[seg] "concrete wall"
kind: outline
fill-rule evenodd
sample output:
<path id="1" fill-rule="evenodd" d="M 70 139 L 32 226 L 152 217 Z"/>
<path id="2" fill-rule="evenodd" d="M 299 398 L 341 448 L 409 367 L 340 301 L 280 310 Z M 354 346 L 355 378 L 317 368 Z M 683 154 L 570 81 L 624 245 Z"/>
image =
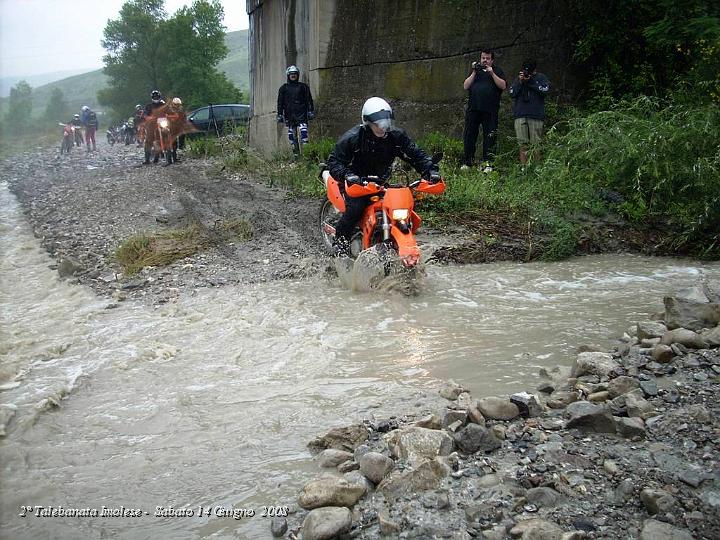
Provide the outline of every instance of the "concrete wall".
<path id="1" fill-rule="evenodd" d="M 398 124 L 415 137 L 435 130 L 459 137 L 462 132 L 466 94 L 461 85 L 469 73 L 469 64 L 478 58 L 480 47 L 489 46 L 497 50 L 496 61 L 511 81 L 520 69 L 523 58 L 530 56 L 538 59 L 538 69 L 549 76 L 556 96 L 572 94 L 574 77 L 568 70 L 570 56 L 567 0 L 247 0 L 247 7 L 250 18 L 250 59 L 251 101 L 255 115 L 250 126 L 250 143 L 267 155 L 286 146 L 284 129 L 275 122 L 277 90 L 285 81 L 284 68 L 291 63 L 299 65 L 302 80 L 310 84 L 319 117 L 310 126 L 311 138 L 325 136 L 336 137 L 360 121 L 360 109 L 366 98 L 376 95 L 386 98 L 394 107 Z"/>

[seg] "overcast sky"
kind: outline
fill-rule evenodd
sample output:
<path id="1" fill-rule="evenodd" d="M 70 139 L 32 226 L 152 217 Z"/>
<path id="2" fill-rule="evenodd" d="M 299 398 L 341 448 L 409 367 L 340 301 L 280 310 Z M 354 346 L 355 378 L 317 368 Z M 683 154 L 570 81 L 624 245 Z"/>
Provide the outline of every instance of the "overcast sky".
<path id="1" fill-rule="evenodd" d="M 107 19 L 117 19 L 124 0 L 0 0 L 0 77 L 23 76 L 69 70 L 94 70 L 102 67 L 102 57 L 106 52 L 100 44 Z M 221 0 L 225 15 L 224 23 L 228 32 L 248 28 L 245 0 Z M 191 5 L 193 0 L 165 0 L 165 9 L 170 15 L 185 5 Z"/>

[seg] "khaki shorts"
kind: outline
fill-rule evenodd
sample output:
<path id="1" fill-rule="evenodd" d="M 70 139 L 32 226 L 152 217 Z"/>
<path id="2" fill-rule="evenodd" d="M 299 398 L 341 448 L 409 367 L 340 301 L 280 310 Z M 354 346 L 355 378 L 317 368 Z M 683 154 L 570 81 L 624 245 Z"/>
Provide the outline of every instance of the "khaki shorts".
<path id="1" fill-rule="evenodd" d="M 526 144 L 539 142 L 543 134 L 544 121 L 530 118 L 519 118 L 514 120 L 514 125 L 517 139 L 520 144 Z"/>

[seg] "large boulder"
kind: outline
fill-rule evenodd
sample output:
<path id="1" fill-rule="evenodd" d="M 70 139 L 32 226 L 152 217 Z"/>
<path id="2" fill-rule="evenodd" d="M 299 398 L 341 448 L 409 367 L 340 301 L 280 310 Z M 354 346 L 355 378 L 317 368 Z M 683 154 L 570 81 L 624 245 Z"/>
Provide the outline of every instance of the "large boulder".
<path id="1" fill-rule="evenodd" d="M 684 328 L 678 328 L 669 331 L 664 334 L 661 340 L 661 344 L 668 345 L 679 344 L 692 349 L 700 349 L 707 348 L 707 343 L 702 336 L 691 330 Z"/>
<path id="2" fill-rule="evenodd" d="M 352 522 L 352 513 L 348 508 L 342 507 L 326 507 L 313 510 L 307 515 L 303 523 L 302 530 L 302 540 L 330 540 L 338 537 L 350 529 Z"/>
<path id="3" fill-rule="evenodd" d="M 378 487 L 386 499 L 391 501 L 409 495 L 416 497 L 418 492 L 433 489 L 440 487 L 443 481 L 450 473 L 450 468 L 438 459 L 434 459 L 423 462 L 414 469 L 403 471 L 394 471 L 383 480 Z"/>
<path id="4" fill-rule="evenodd" d="M 665 321 L 668 329 L 685 328 L 691 330 L 698 331 L 703 328 L 711 328 L 717 326 L 720 321 L 720 303 L 716 302 L 701 302 L 689 299 L 677 297 L 664 297 L 665 313 Z"/>
<path id="5" fill-rule="evenodd" d="M 432 459 L 438 456 L 449 455 L 453 450 L 453 439 L 444 431 L 434 430 L 418 427 L 409 427 L 391 432 L 387 437 L 388 446 L 393 456 L 404 460 L 411 464 L 417 464 L 425 460 Z"/>
<path id="6" fill-rule="evenodd" d="M 642 530 L 640 534 L 640 540 L 693 540 L 693 536 L 687 529 L 680 529 L 668 524 L 653 519 L 649 519 L 644 522 Z"/>
<path id="7" fill-rule="evenodd" d="M 345 451 L 352 452 L 368 438 L 368 430 L 363 424 L 358 424 L 340 428 L 334 428 L 322 437 L 318 437 L 308 444 L 309 447 L 316 450 L 321 450 L 330 448 Z"/>
<path id="8" fill-rule="evenodd" d="M 661 337 L 668 330 L 664 323 L 657 321 L 643 321 L 637 323 L 637 336 L 639 340 L 655 338 Z"/>
<path id="9" fill-rule="evenodd" d="M 511 420 L 519 416 L 520 412 L 519 408 L 507 398 L 493 397 L 489 397 L 483 398 L 477 401 L 477 407 L 481 414 L 486 418 L 496 420 Z"/>
<path id="10" fill-rule="evenodd" d="M 598 405 L 584 401 L 572 403 L 565 409 L 565 415 L 568 419 L 566 426 L 569 429 L 576 428 L 584 432 L 607 433 L 616 433 L 616 427 L 614 419 L 609 409 L 605 406 Z"/>
<path id="11" fill-rule="evenodd" d="M 578 354 L 572 369 L 570 377 L 575 378 L 585 375 L 596 375 L 600 377 L 607 376 L 616 369 L 619 365 L 611 355 L 607 353 L 591 352 L 586 352 Z"/>
<path id="12" fill-rule="evenodd" d="M 328 506 L 339 506 L 352 507 L 366 492 L 365 487 L 359 484 L 350 483 L 346 479 L 328 476 L 317 479 L 310 482 L 304 486 L 299 496 L 299 505 L 305 509 L 313 509 Z"/>
<path id="13" fill-rule="evenodd" d="M 483 426 L 472 423 L 466 426 L 455 434 L 454 439 L 456 444 L 460 451 L 470 454 L 480 451 L 490 452 L 499 448 L 502 446 L 501 441 L 494 435 L 492 431 Z"/>
<path id="14" fill-rule="evenodd" d="M 361 457 L 359 465 L 360 465 L 360 470 L 364 476 L 370 480 L 375 484 L 379 484 L 388 473 L 394 468 L 394 464 L 393 460 L 377 452 L 368 452 Z"/>

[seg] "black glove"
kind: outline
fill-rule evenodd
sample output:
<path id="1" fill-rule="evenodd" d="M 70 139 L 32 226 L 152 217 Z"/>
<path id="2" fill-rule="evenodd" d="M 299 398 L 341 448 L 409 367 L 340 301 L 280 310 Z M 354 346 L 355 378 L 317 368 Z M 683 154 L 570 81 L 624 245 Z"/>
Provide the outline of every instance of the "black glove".
<path id="1" fill-rule="evenodd" d="M 311 120 L 315 118 L 315 112 L 313 111 L 308 111 L 307 116 L 308 120 Z"/>
<path id="2" fill-rule="evenodd" d="M 437 183 L 442 179 L 440 174 L 438 171 L 434 170 L 430 170 L 425 172 L 422 176 L 423 178 L 433 184 Z"/>
<path id="3" fill-rule="evenodd" d="M 362 182 L 359 176 L 353 174 L 349 174 L 348 176 L 347 174 L 345 180 L 347 184 L 362 184 Z"/>
<path id="4" fill-rule="evenodd" d="M 282 114 L 278 114 L 277 117 L 277 122 L 280 123 L 284 123 L 284 118 Z"/>

